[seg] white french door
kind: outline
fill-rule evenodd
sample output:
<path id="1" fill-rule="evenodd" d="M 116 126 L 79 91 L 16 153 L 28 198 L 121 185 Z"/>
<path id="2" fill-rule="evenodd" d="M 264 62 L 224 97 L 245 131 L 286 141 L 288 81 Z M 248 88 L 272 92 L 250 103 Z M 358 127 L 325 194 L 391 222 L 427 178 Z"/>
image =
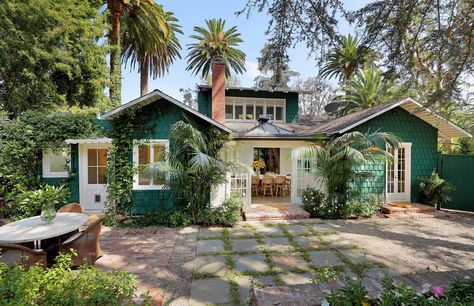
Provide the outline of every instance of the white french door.
<path id="1" fill-rule="evenodd" d="M 385 188 L 386 192 L 386 200 L 396 202 L 410 202 L 411 196 L 411 143 L 402 143 L 400 147 L 397 148 L 387 147 L 388 152 L 393 155 L 393 160 L 386 163 L 386 184 Z"/>
<path id="2" fill-rule="evenodd" d="M 80 202 L 86 211 L 103 211 L 105 207 L 105 202 L 107 197 L 106 186 L 107 153 L 107 150 L 112 146 L 109 144 L 79 144 L 79 167 L 80 189 Z"/>
<path id="3" fill-rule="evenodd" d="M 315 159 L 303 157 L 305 158 L 301 158 L 293 159 L 292 182 L 292 189 L 291 187 L 292 195 L 292 204 L 301 204 L 303 191 L 307 188 L 316 188 L 320 190 L 322 189 L 320 185 L 316 181 L 314 173 L 315 165 Z"/>

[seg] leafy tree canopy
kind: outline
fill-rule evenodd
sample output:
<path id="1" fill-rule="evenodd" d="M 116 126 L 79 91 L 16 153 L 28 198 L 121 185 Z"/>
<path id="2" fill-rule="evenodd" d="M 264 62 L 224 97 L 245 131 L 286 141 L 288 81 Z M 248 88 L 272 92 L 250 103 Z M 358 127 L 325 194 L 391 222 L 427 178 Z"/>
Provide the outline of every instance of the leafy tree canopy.
<path id="1" fill-rule="evenodd" d="M 316 58 L 318 63 L 323 64 L 327 57 L 327 51 L 340 44 L 343 39 L 338 30 L 338 17 L 343 17 L 354 25 L 354 30 L 359 32 L 361 45 L 374 50 L 380 54 L 380 62 L 390 74 L 394 74 L 418 92 L 418 99 L 423 102 L 436 102 L 444 104 L 463 99 L 462 91 L 470 91 L 467 82 L 474 72 L 474 2 L 470 0 L 410 0 L 406 1 L 394 0 L 378 0 L 370 3 L 355 12 L 349 12 L 345 9 L 341 0 L 248 0 L 245 8 L 240 12 L 249 14 L 253 11 L 264 11 L 272 17 L 267 30 L 270 43 L 278 46 L 282 56 L 296 43 L 304 43 Z"/>
<path id="2" fill-rule="evenodd" d="M 0 108 L 16 118 L 27 109 L 50 109 L 57 106 L 92 106 L 103 105 L 108 102 L 103 92 L 107 82 L 106 49 L 97 42 L 106 29 L 99 11 L 100 3 L 94 0 L 80 1 L 30 0 L 22 1 L 6 0 L 0 3 Z"/>
<path id="3" fill-rule="evenodd" d="M 264 74 L 255 78 L 255 85 L 257 88 L 272 89 L 280 88 L 281 89 L 285 89 L 289 87 L 289 83 L 292 77 L 296 77 L 300 74 L 291 70 L 289 66 L 290 61 L 288 55 L 282 54 L 276 45 L 268 43 L 266 43 L 260 52 L 260 57 L 258 57 L 258 70 Z"/>

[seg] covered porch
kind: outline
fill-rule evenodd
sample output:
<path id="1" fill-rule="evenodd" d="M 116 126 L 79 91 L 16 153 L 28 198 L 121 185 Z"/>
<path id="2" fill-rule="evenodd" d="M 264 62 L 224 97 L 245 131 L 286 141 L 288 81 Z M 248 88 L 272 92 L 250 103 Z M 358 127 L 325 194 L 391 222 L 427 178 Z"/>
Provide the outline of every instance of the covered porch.
<path id="1" fill-rule="evenodd" d="M 229 173 L 227 183 L 213 192 L 213 198 L 218 199 L 222 196 L 229 196 L 233 193 L 239 194 L 245 206 L 265 205 L 268 210 L 280 211 L 283 206 L 301 204 L 302 192 L 309 187 L 319 188 L 313 175 L 313 160 L 307 159 L 291 159 L 291 151 L 295 148 L 308 145 L 310 142 L 299 140 L 239 140 L 228 144 L 231 149 L 227 153 L 226 159 L 242 165 L 239 169 Z M 258 169 L 254 167 L 256 161 L 261 161 L 264 166 Z M 220 201 L 216 200 L 216 205 Z"/>

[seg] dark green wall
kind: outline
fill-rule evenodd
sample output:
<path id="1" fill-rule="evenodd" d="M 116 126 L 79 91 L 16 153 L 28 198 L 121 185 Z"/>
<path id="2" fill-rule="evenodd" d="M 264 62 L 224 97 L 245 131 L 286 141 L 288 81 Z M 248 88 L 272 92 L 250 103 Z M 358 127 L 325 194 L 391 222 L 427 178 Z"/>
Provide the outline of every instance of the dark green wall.
<path id="1" fill-rule="evenodd" d="M 79 170 L 78 145 L 74 143 L 71 147 L 71 171 L 72 175 L 68 178 L 41 178 L 41 181 L 47 184 L 58 186 L 59 185 L 65 184 L 69 186 L 71 193 L 71 195 L 68 201 L 69 203 L 74 202 L 79 202 Z M 43 173 L 42 168 L 42 162 L 40 162 L 39 173 L 41 174 Z"/>
<path id="2" fill-rule="evenodd" d="M 353 129 L 364 133 L 369 131 L 373 132 L 378 130 L 382 132 L 390 132 L 398 136 L 402 142 L 412 142 L 411 155 L 411 198 L 413 202 L 417 200 L 417 196 L 416 182 L 420 179 L 428 177 L 431 173 L 437 169 L 437 161 L 438 157 L 437 148 L 437 129 L 402 108 L 398 107 L 393 110 L 387 112 Z M 372 194 L 384 194 L 385 190 L 385 163 L 374 164 L 366 165 L 363 169 L 372 171 L 376 175 L 360 184 L 359 189 L 363 195 Z"/>
<path id="3" fill-rule="evenodd" d="M 228 89 L 230 90 L 226 90 L 226 96 L 231 97 L 271 98 L 286 99 L 286 123 L 296 123 L 298 120 L 298 94 L 293 92 L 288 93 L 280 92 L 271 92 L 248 90 Z M 205 115 L 211 118 L 212 106 L 212 97 L 211 90 L 206 91 L 198 91 L 198 111 Z"/>
<path id="4" fill-rule="evenodd" d="M 182 120 L 185 121 L 190 120 L 190 123 L 201 130 L 208 129 L 211 127 L 209 123 L 187 112 L 175 105 L 163 99 L 144 107 L 137 115 L 137 122 L 142 122 L 135 130 L 133 139 L 169 139 L 171 126 L 175 123 Z M 163 190 L 133 190 L 133 197 L 132 213 L 139 214 L 159 209 L 165 210 L 169 211 L 177 207 L 177 202 L 170 197 L 170 192 Z M 133 157 L 132 152 L 130 154 L 130 161 L 132 161 Z M 173 145 L 171 142 L 170 146 L 172 150 Z"/>

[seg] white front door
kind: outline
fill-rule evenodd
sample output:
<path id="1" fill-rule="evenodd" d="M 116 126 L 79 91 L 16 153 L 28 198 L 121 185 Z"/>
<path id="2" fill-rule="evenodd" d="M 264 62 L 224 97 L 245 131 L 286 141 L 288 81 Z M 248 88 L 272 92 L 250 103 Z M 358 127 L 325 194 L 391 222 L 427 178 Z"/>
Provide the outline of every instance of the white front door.
<path id="1" fill-rule="evenodd" d="M 410 202 L 411 196 L 411 143 L 402 143 L 399 148 L 394 148 L 388 147 L 387 151 L 393 155 L 393 160 L 386 163 L 386 200 L 396 202 Z"/>
<path id="2" fill-rule="evenodd" d="M 79 144 L 79 167 L 80 189 L 80 202 L 86 211 L 91 212 L 96 212 L 104 210 L 107 197 L 106 186 L 107 152 L 107 150 L 112 146 L 109 144 Z"/>

